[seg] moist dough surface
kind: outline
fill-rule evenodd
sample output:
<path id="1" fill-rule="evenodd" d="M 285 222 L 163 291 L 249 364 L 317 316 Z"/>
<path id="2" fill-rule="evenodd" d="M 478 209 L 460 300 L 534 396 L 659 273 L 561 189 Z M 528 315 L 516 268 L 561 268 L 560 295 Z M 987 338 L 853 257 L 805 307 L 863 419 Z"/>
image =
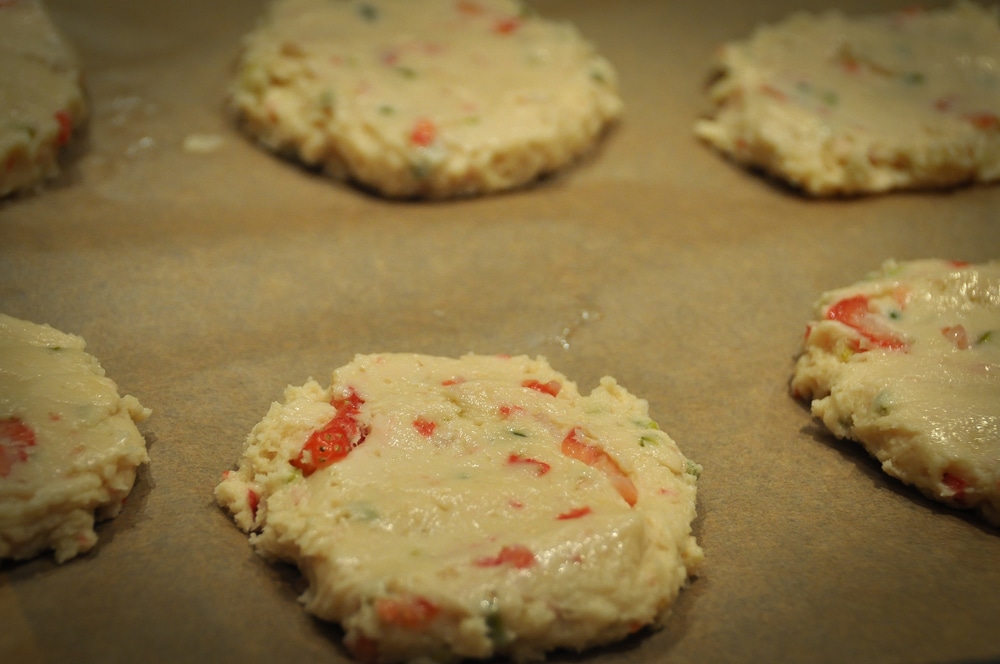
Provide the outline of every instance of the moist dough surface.
<path id="1" fill-rule="evenodd" d="M 397 661 L 426 656 L 436 661 L 504 655 L 533 659 L 554 648 L 583 648 L 620 639 L 648 625 L 658 625 L 703 555 L 691 533 L 698 468 L 649 417 L 647 405 L 606 376 L 588 397 L 540 358 L 470 355 L 455 359 L 406 354 L 361 355 L 335 372 L 329 389 L 313 381 L 289 389 L 250 434 L 237 470 L 227 472 L 215 495 L 263 556 L 295 562 L 310 584 L 300 599 L 315 616 L 343 624 L 347 646 L 362 660 Z"/>
<path id="2" fill-rule="evenodd" d="M 713 114 L 695 125 L 696 135 L 740 163 L 760 168 L 811 195 L 863 194 L 898 189 L 943 187 L 968 182 L 990 182 L 1000 178 L 1000 28 L 997 10 L 962 1 L 951 8 L 929 11 L 911 9 L 883 15 L 848 17 L 834 11 L 821 14 L 797 13 L 778 23 L 759 27 L 748 39 L 725 44 L 717 54 L 718 77 L 710 87 Z"/>
<path id="3" fill-rule="evenodd" d="M 73 131 L 84 122 L 86 111 L 80 72 L 74 55 L 45 12 L 43 4 L 37 0 L 8 0 L 0 3 L 0 142 L 0 198 L 16 191 L 32 189 L 44 180 L 55 176 L 59 173 L 58 156 L 60 150 L 69 140 Z"/>
<path id="4" fill-rule="evenodd" d="M 133 396 L 121 396 L 96 359 L 85 351 L 85 341 L 79 337 L 0 314 L 0 558 L 25 559 L 52 548 L 58 563 L 90 550 L 97 543 L 94 520 L 115 517 L 133 485 L 137 467 L 149 460 L 144 440 L 134 423 L 150 415 Z"/>
<path id="5" fill-rule="evenodd" d="M 229 103 L 245 130 L 268 148 L 292 156 L 339 179 L 350 179 L 388 196 L 439 198 L 488 193 L 519 186 L 563 167 L 588 150 L 621 111 L 614 70 L 571 25 L 543 19 L 513 0 L 276 0 L 253 33 L 247 37 Z"/>
<path id="6" fill-rule="evenodd" d="M 838 437 L 856 440 L 881 462 L 884 471 L 915 487 L 928 496 L 952 506 L 978 510 L 991 524 L 1000 525 L 1000 261 L 974 265 L 930 259 L 899 263 L 889 261 L 859 284 L 825 293 L 816 304 L 816 319 L 808 325 L 804 352 L 798 360 L 791 386 L 795 396 L 812 401 L 812 412 Z"/>

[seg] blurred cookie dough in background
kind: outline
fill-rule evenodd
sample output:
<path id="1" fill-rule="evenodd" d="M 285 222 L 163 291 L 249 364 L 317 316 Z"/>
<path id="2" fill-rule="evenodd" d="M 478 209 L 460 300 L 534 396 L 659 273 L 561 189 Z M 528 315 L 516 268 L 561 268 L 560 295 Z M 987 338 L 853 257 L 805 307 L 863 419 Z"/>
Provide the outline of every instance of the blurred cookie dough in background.
<path id="1" fill-rule="evenodd" d="M 337 179 L 349 181 L 388 197 L 437 199 L 493 193 L 523 185 L 567 166 L 591 149 L 622 111 L 614 69 L 569 23 L 546 20 L 513 0 L 276 0 L 246 40 L 228 103 L 244 131 L 268 149 L 296 159 Z"/>
<path id="2" fill-rule="evenodd" d="M 748 39 L 725 44 L 718 52 L 715 79 L 710 83 L 711 114 L 695 124 L 696 136 L 742 165 L 758 168 L 811 196 L 860 195 L 899 189 L 938 188 L 1000 179 L 1000 28 L 997 9 L 961 1 L 949 9 L 925 10 L 917 8 L 877 15 L 849 17 L 833 10 L 820 14 L 796 13 L 777 23 L 758 27 Z"/>
<path id="3" fill-rule="evenodd" d="M 86 352 L 84 339 L 47 327 L 0 314 L 0 559 L 25 559 L 52 549 L 58 563 L 90 550 L 98 542 L 93 523 L 117 516 L 134 483 L 137 467 L 149 461 L 145 440 L 135 425 L 151 414 L 132 395 L 120 396 L 116 385 L 106 374 L 96 358 Z"/>
<path id="4" fill-rule="evenodd" d="M 87 117 L 87 108 L 82 87 L 82 76 L 74 52 L 53 24 L 40 0 L 14 0 L 0 3 L 0 130 L 0 198 L 19 191 L 29 191 L 59 173 L 59 153 Z"/>

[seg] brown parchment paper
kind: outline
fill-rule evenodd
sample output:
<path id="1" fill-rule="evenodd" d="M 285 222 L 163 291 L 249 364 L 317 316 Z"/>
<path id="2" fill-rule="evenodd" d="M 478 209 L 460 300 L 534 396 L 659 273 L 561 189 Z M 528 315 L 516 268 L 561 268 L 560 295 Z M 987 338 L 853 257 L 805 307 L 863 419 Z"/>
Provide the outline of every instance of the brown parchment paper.
<path id="1" fill-rule="evenodd" d="M 245 435 L 287 384 L 322 379 L 357 352 L 410 351 L 449 355 L 473 352 L 542 354 L 588 392 L 607 373 L 650 402 L 653 416 L 703 468 L 695 530 L 708 558 L 699 577 L 683 592 L 665 629 L 571 660 L 623 662 L 959 662 L 1000 658 L 1000 533 L 968 515 L 937 506 L 885 475 L 857 446 L 831 438 L 788 393 L 787 384 L 811 304 L 821 291 L 853 282 L 888 258 L 946 257 L 976 262 L 1000 256 L 1000 187 L 822 202 L 806 200 L 726 162 L 693 139 L 692 123 L 708 107 L 703 90 L 715 46 L 794 9 L 833 6 L 819 0 L 771 0 L 766 3 L 540 0 L 533 4 L 547 16 L 572 20 L 618 66 L 626 116 L 594 154 L 564 174 L 525 190 L 488 198 L 438 204 L 390 203 L 330 181 L 261 151 L 237 133 L 222 111 L 222 97 L 240 41 L 263 7 L 262 0 L 51 0 L 53 16 L 82 54 L 93 111 L 87 134 L 67 158 L 65 175 L 39 195 L 0 202 L 0 311 L 82 335 L 113 379 L 155 412 L 142 427 L 152 456 L 119 518 L 100 526 L 97 549 L 60 567 L 48 557 L 0 565 L 0 662 L 165 662 L 346 661 L 338 629 L 309 618 L 295 601 L 302 584 L 294 568 L 266 563 L 213 501 L 212 488 L 239 455 Z M 223 142 L 216 152 L 195 155 L 181 146 L 193 134 L 217 135 Z M 911 2 L 856 2 L 839 5 L 852 12 L 899 8 Z"/>

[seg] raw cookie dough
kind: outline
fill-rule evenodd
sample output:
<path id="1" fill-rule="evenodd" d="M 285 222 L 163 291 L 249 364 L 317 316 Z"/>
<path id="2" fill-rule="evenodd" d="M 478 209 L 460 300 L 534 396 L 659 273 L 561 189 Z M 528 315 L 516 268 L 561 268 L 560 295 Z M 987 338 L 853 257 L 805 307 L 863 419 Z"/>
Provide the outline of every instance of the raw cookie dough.
<path id="1" fill-rule="evenodd" d="M 928 496 L 952 506 L 978 510 L 990 523 L 1000 526 L 1000 261 L 973 265 L 930 259 L 899 263 L 889 261 L 862 283 L 825 293 L 816 304 L 816 319 L 807 328 L 804 352 L 798 360 L 791 386 L 794 396 L 812 401 L 812 411 L 837 437 L 857 440 L 882 464 L 883 471 L 915 487 Z"/>
<path id="2" fill-rule="evenodd" d="M 438 661 L 499 655 L 534 659 L 555 648 L 581 649 L 621 639 L 646 626 L 659 624 L 703 555 L 691 532 L 699 467 L 684 457 L 675 444 L 648 416 L 647 405 L 606 376 L 588 397 L 541 358 L 469 355 L 456 359 L 407 354 L 364 355 L 334 372 L 329 389 L 311 380 L 301 387 L 290 387 L 250 434 L 237 470 L 226 473 L 215 494 L 262 556 L 295 562 L 310 584 L 300 599 L 315 616 L 343 624 L 347 647 L 361 660 L 389 662 L 425 657 Z"/>
<path id="3" fill-rule="evenodd" d="M 748 40 L 724 44 L 717 56 L 718 77 L 710 87 L 713 115 L 696 123 L 696 135 L 741 164 L 758 167 L 813 196 L 865 194 L 897 189 L 946 187 L 969 182 L 990 182 L 1000 178 L 1000 28 L 997 10 L 962 1 L 949 9 L 930 10 L 910 9 L 884 15 L 849 18 L 834 11 L 818 14 L 797 13 L 778 23 L 759 27 Z"/>
<path id="4" fill-rule="evenodd" d="M 94 357 L 84 351 L 85 341 L 79 337 L 0 314 L 0 558 L 25 559 L 52 548 L 59 563 L 91 549 L 98 539 L 94 531 L 95 511 L 97 520 L 116 517 L 134 482 L 137 467 L 148 461 L 145 441 L 135 425 L 150 414 L 133 396 L 120 397 L 117 388 Z"/>
<path id="5" fill-rule="evenodd" d="M 58 154 L 74 132 L 85 120 L 86 109 L 79 70 L 75 56 L 46 14 L 42 3 L 38 0 L 0 0 L 0 89 L 0 197 L 19 191 L 28 190 L 59 173 Z"/>
<path id="6" fill-rule="evenodd" d="M 616 91 L 616 72 L 571 25 L 542 19 L 513 0 L 277 0 L 247 39 L 229 101 L 244 130 L 269 149 L 295 157 L 337 179 L 349 179 L 389 197 L 443 198 L 487 193 L 514 188 L 567 165 L 594 145 L 607 125 L 619 116 L 623 105 Z"/>

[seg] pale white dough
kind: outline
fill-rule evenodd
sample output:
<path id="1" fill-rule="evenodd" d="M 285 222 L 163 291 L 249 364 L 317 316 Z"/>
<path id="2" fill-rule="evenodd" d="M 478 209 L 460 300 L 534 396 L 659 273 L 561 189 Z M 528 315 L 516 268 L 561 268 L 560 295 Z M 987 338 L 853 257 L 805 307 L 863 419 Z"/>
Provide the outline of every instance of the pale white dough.
<path id="1" fill-rule="evenodd" d="M 97 543 L 94 520 L 116 517 L 134 482 L 137 467 L 148 461 L 146 444 L 135 424 L 150 414 L 133 396 L 120 397 L 115 384 L 92 355 L 85 352 L 85 342 L 80 337 L 0 314 L 0 558 L 27 559 L 51 548 L 58 563 L 90 550 Z"/>
<path id="2" fill-rule="evenodd" d="M 621 639 L 646 626 L 661 625 L 679 591 L 703 557 L 690 528 L 695 515 L 696 475 L 701 471 L 649 417 L 647 405 L 606 376 L 588 397 L 541 358 L 469 355 L 456 359 L 409 354 L 363 355 L 334 372 L 330 388 L 312 381 L 286 390 L 284 403 L 276 403 L 249 435 L 237 470 L 227 472 L 215 491 L 218 500 L 250 536 L 260 555 L 296 563 L 310 584 L 301 598 L 308 612 L 343 625 L 347 648 L 364 661 L 450 660 L 501 655 L 533 660 L 556 648 L 580 649 Z M 322 428 L 346 440 L 349 453 L 316 469 L 316 431 Z"/>
<path id="3" fill-rule="evenodd" d="M 696 123 L 696 135 L 739 163 L 760 168 L 813 196 L 852 195 L 899 189 L 944 187 L 970 182 L 991 182 L 1000 178 L 1000 26 L 997 9 L 960 1 L 951 8 L 932 10 L 910 9 L 882 15 L 847 17 L 833 10 L 822 14 L 796 13 L 773 25 L 761 25 L 748 39 L 725 44 L 716 55 L 718 76 L 709 89 L 714 108 L 710 116 Z"/>
<path id="4" fill-rule="evenodd" d="M 245 131 L 271 150 L 291 156 L 338 179 L 349 179 L 389 197 L 442 198 L 490 193 L 522 185 L 565 166 L 590 149 L 622 110 L 614 69 L 570 24 L 542 19 L 514 0 L 276 0 L 246 41 L 228 103 Z"/>
<path id="5" fill-rule="evenodd" d="M 86 119 L 86 108 L 80 72 L 75 55 L 47 15 L 40 0 L 5 0 L 0 3 L 0 125 L 0 197 L 18 191 L 29 190 L 59 173 L 58 155 L 73 133 Z"/>
<path id="6" fill-rule="evenodd" d="M 924 494 L 954 507 L 978 510 L 991 524 L 1000 525 L 1000 261 L 972 265 L 929 259 L 899 263 L 890 260 L 861 283 L 825 293 L 816 304 L 816 318 L 807 328 L 804 351 L 797 363 L 790 388 L 797 397 L 811 401 L 812 412 L 838 437 L 857 440 L 880 462 L 885 472 L 919 489 Z"/>

